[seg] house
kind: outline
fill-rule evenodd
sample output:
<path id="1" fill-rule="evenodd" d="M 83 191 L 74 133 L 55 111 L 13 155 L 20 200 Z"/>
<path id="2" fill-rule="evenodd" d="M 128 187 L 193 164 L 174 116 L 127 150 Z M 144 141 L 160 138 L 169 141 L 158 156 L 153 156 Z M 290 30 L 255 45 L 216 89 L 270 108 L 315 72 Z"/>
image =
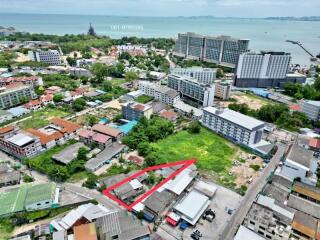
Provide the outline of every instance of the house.
<path id="1" fill-rule="evenodd" d="M 254 232 L 242 225 L 241 224 L 237 232 L 237 233 L 234 238 L 234 240 L 242 240 L 246 239 L 255 240 L 264 240 L 266 239 L 260 236 L 256 233 Z"/>
<path id="2" fill-rule="evenodd" d="M 45 94 L 47 95 L 43 95 L 40 97 L 40 101 L 43 106 L 48 106 L 46 105 L 51 104 L 55 103 L 53 101 L 53 95 L 49 94 Z"/>
<path id="3" fill-rule="evenodd" d="M 313 156 L 313 152 L 297 145 L 293 145 L 291 148 L 289 153 L 281 169 L 280 175 L 288 178 L 292 181 L 296 179 L 300 179 L 304 183 L 315 186 L 317 181 L 316 173 L 317 167 L 317 160 Z"/>
<path id="4" fill-rule="evenodd" d="M 156 218 L 155 217 L 162 213 L 165 209 L 167 207 L 171 204 L 175 197 L 172 193 L 166 190 L 160 191 L 162 192 L 157 191 L 155 192 L 145 200 L 144 200 L 143 204 L 145 205 L 144 211 L 145 215 L 149 216 L 148 220 L 152 221 Z"/>
<path id="5" fill-rule="evenodd" d="M 40 109 L 42 106 L 41 102 L 39 101 L 41 100 L 36 99 L 35 100 L 31 100 L 26 104 L 23 106 L 27 109 L 35 111 L 36 110 Z"/>
<path id="6" fill-rule="evenodd" d="M 159 116 L 168 120 L 174 122 L 176 121 L 178 117 L 177 113 L 173 112 L 175 111 L 167 110 L 162 110 L 159 114 Z"/>
<path id="7" fill-rule="evenodd" d="M 31 129 L 27 129 L 26 131 L 34 136 L 38 137 L 40 140 L 42 147 L 46 149 L 49 149 L 57 145 L 57 144 L 61 144 L 60 145 L 65 143 L 63 133 L 56 131 L 51 132 L 50 134 L 44 131 L 39 130 L 30 128 Z"/>
<path id="8" fill-rule="evenodd" d="M 173 179 L 167 183 L 164 187 L 169 191 L 179 196 L 186 188 L 188 188 L 195 177 L 195 172 L 194 172 L 189 168 L 187 168 L 180 173 Z"/>
<path id="9" fill-rule="evenodd" d="M 13 171 L 9 169 L 7 164 L 5 163 L 0 163 L 0 188 L 6 186 L 14 185 L 19 184 L 21 179 L 21 176 L 20 172 L 13 170 Z"/>
<path id="10" fill-rule="evenodd" d="M 21 106 L 16 107 L 12 108 L 11 108 L 7 110 L 13 117 L 19 117 L 26 114 L 30 113 L 30 110 L 27 109 Z"/>
<path id="11" fill-rule="evenodd" d="M 78 132 L 80 129 L 81 128 L 80 125 L 76 124 L 66 120 L 59 118 L 54 118 L 50 120 L 55 126 L 59 127 L 59 131 L 65 134 L 64 135 L 64 136 L 67 140 L 72 139 L 76 137 Z"/>
<path id="12" fill-rule="evenodd" d="M 97 133 L 91 130 L 86 129 L 82 129 L 79 133 L 79 140 L 87 145 L 97 144 L 95 145 L 102 150 L 109 146 L 111 146 L 112 142 L 112 138 L 110 136 L 99 133 Z"/>
<path id="13" fill-rule="evenodd" d="M 185 103 L 181 101 L 178 101 L 177 103 L 173 105 L 173 107 L 175 110 L 175 111 L 184 116 L 192 118 L 196 120 L 200 120 L 202 118 L 203 112 L 203 111 L 197 108 L 193 107 L 192 106 Z"/>
<path id="14" fill-rule="evenodd" d="M 62 92 L 62 88 L 57 86 L 52 86 L 50 87 L 49 87 L 45 90 L 45 94 L 54 95 L 58 93 Z"/>
<path id="15" fill-rule="evenodd" d="M 310 150 L 312 150 L 318 152 L 320 152 L 320 139 L 318 138 L 311 138 L 309 141 L 309 145 L 308 143 Z"/>
<path id="16" fill-rule="evenodd" d="M 92 128 L 93 131 L 99 133 L 110 136 L 113 140 L 114 141 L 118 141 L 123 137 L 124 133 L 123 133 L 117 129 L 109 126 L 107 125 L 99 124 L 95 124 Z"/>

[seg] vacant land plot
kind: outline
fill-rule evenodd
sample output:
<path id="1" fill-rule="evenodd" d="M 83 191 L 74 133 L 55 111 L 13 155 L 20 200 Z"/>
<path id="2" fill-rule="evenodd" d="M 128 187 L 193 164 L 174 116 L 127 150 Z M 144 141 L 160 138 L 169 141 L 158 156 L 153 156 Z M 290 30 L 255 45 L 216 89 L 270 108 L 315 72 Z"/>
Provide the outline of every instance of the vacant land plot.
<path id="1" fill-rule="evenodd" d="M 47 108 L 32 112 L 31 117 L 32 118 L 26 118 L 25 120 L 21 120 L 18 124 L 20 128 L 24 129 L 33 128 L 40 128 L 50 123 L 50 119 L 54 118 L 55 117 L 64 117 L 70 114 L 66 112 L 55 108 Z"/>
<path id="2" fill-rule="evenodd" d="M 195 158 L 198 160 L 197 165 L 199 169 L 210 175 L 223 184 L 231 186 L 234 180 L 234 177 L 228 175 L 228 170 L 232 167 L 232 163 L 240 149 L 223 138 L 204 128 L 201 128 L 201 132 L 198 134 L 192 134 L 186 131 L 182 131 L 165 139 L 153 144 L 156 150 L 156 156 L 158 157 L 157 164 L 177 161 L 187 159 Z"/>
<path id="3" fill-rule="evenodd" d="M 240 104 L 244 103 L 248 105 L 250 109 L 256 110 L 260 109 L 263 106 L 271 103 L 273 102 L 269 100 L 255 95 L 250 93 L 241 93 L 233 95 L 232 96 L 233 100 L 234 99 Z M 224 104 L 226 107 L 233 102 L 224 102 Z"/>

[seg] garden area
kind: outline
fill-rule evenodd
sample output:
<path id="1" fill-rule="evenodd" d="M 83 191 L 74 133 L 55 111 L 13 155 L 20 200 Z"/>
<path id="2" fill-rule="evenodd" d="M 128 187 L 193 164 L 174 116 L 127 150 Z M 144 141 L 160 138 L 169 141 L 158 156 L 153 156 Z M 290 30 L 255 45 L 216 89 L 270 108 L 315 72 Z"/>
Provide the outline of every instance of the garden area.
<path id="1" fill-rule="evenodd" d="M 153 100 L 154 98 L 150 96 L 146 95 L 142 95 L 138 97 L 134 100 L 139 103 L 145 104 Z"/>

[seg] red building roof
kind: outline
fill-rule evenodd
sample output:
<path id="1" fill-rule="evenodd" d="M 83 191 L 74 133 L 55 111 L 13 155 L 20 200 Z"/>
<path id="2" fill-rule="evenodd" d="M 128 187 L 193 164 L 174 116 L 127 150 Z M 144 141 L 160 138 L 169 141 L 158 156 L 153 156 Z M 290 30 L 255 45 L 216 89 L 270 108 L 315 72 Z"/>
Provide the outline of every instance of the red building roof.
<path id="1" fill-rule="evenodd" d="M 316 138 L 313 138 L 309 140 L 309 146 L 316 149 L 320 149 L 320 139 Z"/>
<path id="2" fill-rule="evenodd" d="M 62 128 L 61 131 L 62 132 L 67 132 L 69 134 L 76 131 L 81 128 L 80 125 L 76 124 L 66 120 L 59 118 L 54 118 L 50 120 L 52 121 L 51 122 L 56 125 Z"/>

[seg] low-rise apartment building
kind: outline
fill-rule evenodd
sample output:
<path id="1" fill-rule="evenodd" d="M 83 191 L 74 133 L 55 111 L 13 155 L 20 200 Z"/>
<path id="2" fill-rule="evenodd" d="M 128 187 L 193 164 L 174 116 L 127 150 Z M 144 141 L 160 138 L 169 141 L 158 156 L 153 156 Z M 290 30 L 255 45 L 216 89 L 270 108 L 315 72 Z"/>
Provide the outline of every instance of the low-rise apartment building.
<path id="1" fill-rule="evenodd" d="M 306 114 L 307 117 L 312 120 L 316 121 L 320 119 L 320 101 L 304 100 L 302 100 L 301 105 L 301 111 Z"/>
<path id="2" fill-rule="evenodd" d="M 144 104 L 132 102 L 129 102 L 122 105 L 122 114 L 124 118 L 131 121 L 133 120 L 137 120 L 137 121 L 143 116 L 147 118 L 149 120 L 153 112 L 152 106 Z"/>
<path id="3" fill-rule="evenodd" d="M 255 144 L 260 142 L 262 138 L 263 128 L 264 130 L 265 123 L 256 119 L 242 114 L 227 108 L 223 109 L 223 108 L 208 107 L 203 109 L 203 114 L 202 121 L 203 125 L 216 132 L 234 141 L 247 145 Z"/>
<path id="4" fill-rule="evenodd" d="M 168 87 L 146 81 L 140 81 L 139 84 L 139 90 L 143 92 L 146 95 L 154 97 L 155 99 L 156 100 L 160 102 L 165 104 L 172 105 L 176 104 L 180 99 L 180 94 L 176 91 Z"/>
<path id="5" fill-rule="evenodd" d="M 39 50 L 33 51 L 29 51 L 28 54 L 29 58 L 33 61 L 42 62 L 51 65 L 61 65 L 61 57 L 59 51 L 55 50 L 50 50 L 50 49 L 47 51 Z"/>
<path id="6" fill-rule="evenodd" d="M 21 83 L 14 83 L 0 88 L 0 109 L 6 109 L 15 106 L 19 104 L 26 99 L 32 99 L 36 98 L 36 94 L 32 85 L 24 85 Z"/>
<path id="7" fill-rule="evenodd" d="M 170 69 L 170 73 L 173 74 L 191 77 L 192 78 L 197 79 L 198 82 L 204 84 L 212 84 L 215 82 L 216 78 L 217 71 L 216 69 L 197 67 L 192 67 L 188 68 L 174 68 Z"/>
<path id="8" fill-rule="evenodd" d="M 205 84 L 199 83 L 196 79 L 185 76 L 176 75 L 171 73 L 168 77 L 168 87 L 173 89 L 179 92 L 183 98 L 189 98 L 197 102 L 203 106 L 203 107 L 212 106 L 214 102 L 215 85 L 214 84 L 208 85 L 210 84 Z"/>
<path id="9" fill-rule="evenodd" d="M 6 77 L 0 78 L 0 85 L 1 87 L 9 85 L 13 83 L 21 83 L 25 85 L 31 85 L 35 87 L 36 86 L 43 85 L 43 81 L 41 77 L 37 76 L 23 76 L 19 77 Z"/>

